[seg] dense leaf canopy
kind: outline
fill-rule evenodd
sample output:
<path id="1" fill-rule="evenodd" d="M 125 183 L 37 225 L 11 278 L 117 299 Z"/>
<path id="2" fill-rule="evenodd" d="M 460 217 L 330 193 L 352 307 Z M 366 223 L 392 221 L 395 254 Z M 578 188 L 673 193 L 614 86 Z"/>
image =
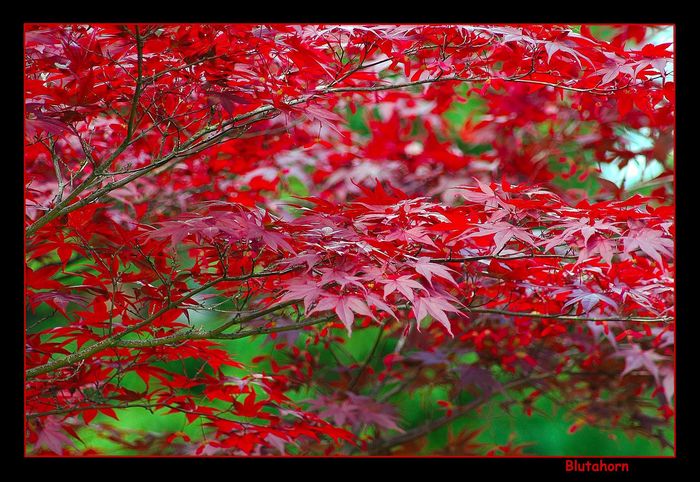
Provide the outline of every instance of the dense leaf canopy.
<path id="1" fill-rule="evenodd" d="M 565 409 L 571 433 L 583 426 L 620 430 L 657 441 L 659 449 L 673 445 L 665 429 L 674 412 L 673 45 L 657 40 L 668 29 L 642 26 L 482 25 L 112 25 L 27 25 L 25 33 L 26 424 L 28 454 L 111 454 L 88 440 L 110 440 L 113 453 L 224 455 L 439 453 L 455 455 L 511 455 L 527 451 L 529 439 L 500 442 L 479 436 L 481 427 L 453 428 L 493 403 L 531 416 L 545 397 Z M 145 410 L 157 417 L 181 414 L 179 430 L 128 429 L 119 422 L 131 412 Z M 405 416 L 405 401 L 427 399 L 428 415 L 417 421 Z M 426 436 L 443 427 L 451 427 L 447 445 L 426 449 Z M 258 352 L 243 357 L 246 344 Z"/>

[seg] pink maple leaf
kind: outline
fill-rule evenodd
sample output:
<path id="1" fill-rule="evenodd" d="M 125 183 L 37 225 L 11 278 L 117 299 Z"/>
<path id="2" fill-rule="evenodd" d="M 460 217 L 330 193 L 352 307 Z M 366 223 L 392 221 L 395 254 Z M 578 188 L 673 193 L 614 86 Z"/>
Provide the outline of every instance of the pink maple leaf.
<path id="1" fill-rule="evenodd" d="M 386 241 L 391 241 L 398 240 L 406 242 L 414 242 L 436 247 L 436 246 L 432 240 L 428 235 L 427 229 L 419 226 L 408 229 L 396 229 L 385 238 Z"/>
<path id="2" fill-rule="evenodd" d="M 413 265 L 417 273 L 418 273 L 425 277 L 432 287 L 432 275 L 448 280 L 457 286 L 456 282 L 450 273 L 450 271 L 454 272 L 454 270 L 430 261 L 432 260 L 427 257 L 419 257 Z"/>
<path id="3" fill-rule="evenodd" d="M 450 303 L 447 298 L 439 295 L 430 295 L 426 296 L 419 296 L 415 298 L 413 305 L 413 310 L 415 317 L 419 324 L 428 314 L 435 319 L 445 327 L 450 335 L 454 336 L 451 330 L 451 326 L 448 318 L 445 312 L 452 312 L 459 313 L 459 310 Z"/>
<path id="4" fill-rule="evenodd" d="M 54 417 L 47 417 L 43 424 L 43 428 L 38 433 L 36 443 L 36 447 L 44 447 L 61 456 L 64 446 L 74 446 L 73 442 L 64 431 L 59 421 Z"/>
<path id="5" fill-rule="evenodd" d="M 477 237 L 493 235 L 493 240 L 495 244 L 494 253 L 499 253 L 504 247 L 507 242 L 514 238 L 518 239 L 534 247 L 536 244 L 534 238 L 527 230 L 513 225 L 507 222 L 500 221 L 494 223 L 478 225 L 478 231 L 467 235 L 467 237 Z"/>
<path id="6" fill-rule="evenodd" d="M 662 264 L 662 254 L 672 258 L 674 244 L 672 239 L 663 237 L 663 232 L 659 230 L 644 228 L 631 232 L 629 236 L 624 236 L 624 251 L 628 253 L 640 248 L 646 254 L 655 260 L 657 263 Z"/>
<path id="7" fill-rule="evenodd" d="M 323 274 L 321 280 L 322 284 L 333 282 L 344 288 L 346 285 L 351 284 L 355 285 L 361 289 L 365 289 L 359 281 L 361 278 L 353 276 L 346 272 L 338 269 L 334 267 L 335 268 L 324 268 L 320 270 Z"/>
<path id="8" fill-rule="evenodd" d="M 616 356 L 625 358 L 625 368 L 621 374 L 622 376 L 635 370 L 642 368 L 646 369 L 651 375 L 652 373 L 658 384 L 659 378 L 659 368 L 656 362 L 667 359 L 667 357 L 660 355 L 653 349 L 648 350 L 644 350 L 637 345 L 632 345 L 631 347 L 620 350 L 614 355 Z"/>
<path id="9" fill-rule="evenodd" d="M 411 279 L 410 275 L 404 275 L 397 278 L 380 280 L 380 282 L 384 284 L 384 300 L 392 293 L 397 290 L 405 296 L 409 301 L 413 302 L 415 297 L 414 294 L 413 289 L 427 291 L 420 283 L 415 280 Z M 428 271 L 428 275 L 432 274 Z"/>
<path id="10" fill-rule="evenodd" d="M 280 300 L 280 303 L 295 300 L 303 300 L 304 304 L 305 312 L 309 312 L 309 308 L 318 298 L 324 292 L 320 287 L 318 282 L 310 278 L 297 277 L 287 281 L 284 284 L 285 293 Z"/>
<path id="11" fill-rule="evenodd" d="M 336 295 L 326 293 L 312 310 L 307 313 L 311 314 L 318 311 L 333 310 L 338 316 L 341 321 L 348 331 L 351 336 L 355 313 L 375 318 L 368 306 L 359 297 L 352 295 Z"/>

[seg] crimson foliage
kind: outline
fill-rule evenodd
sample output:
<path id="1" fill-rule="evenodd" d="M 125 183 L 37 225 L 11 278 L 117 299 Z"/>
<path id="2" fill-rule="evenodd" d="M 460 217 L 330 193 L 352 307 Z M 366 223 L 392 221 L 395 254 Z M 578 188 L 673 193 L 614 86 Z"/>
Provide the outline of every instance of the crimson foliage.
<path id="1" fill-rule="evenodd" d="M 95 454 L 81 440 L 96 435 L 142 454 L 346 454 L 421 453 L 426 435 L 497 400 L 507 411 L 517 405 L 530 416 L 543 396 L 566 408 L 572 431 L 583 425 L 624 430 L 669 444 L 661 430 L 673 415 L 674 345 L 672 158 L 674 106 L 671 44 L 652 41 L 659 28 L 616 26 L 603 41 L 586 26 L 534 25 L 505 26 L 141 25 L 32 25 L 25 28 L 26 146 L 26 424 L 28 454 Z M 117 421 L 128 410 L 184 414 L 182 431 L 132 432 Z M 516 454 L 525 446 L 497 444 L 466 430 L 451 434 L 446 454 Z M 401 396 L 420 397 L 426 387 L 442 387 L 448 398 L 436 402 L 429 421 L 407 421 L 396 402 Z M 242 362 L 230 341 L 256 337 L 274 345 L 249 361 Z M 606 172 L 642 165 L 657 172 L 637 185 L 612 181 Z M 359 332 L 373 333 L 363 359 L 351 359 L 344 347 Z"/>

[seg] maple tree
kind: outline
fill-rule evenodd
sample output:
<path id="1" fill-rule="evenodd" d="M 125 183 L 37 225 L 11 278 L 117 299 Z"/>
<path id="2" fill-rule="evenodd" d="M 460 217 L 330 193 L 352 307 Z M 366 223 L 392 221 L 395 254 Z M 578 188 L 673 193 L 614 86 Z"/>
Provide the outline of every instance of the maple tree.
<path id="1" fill-rule="evenodd" d="M 26 435 L 29 455 L 97 454 L 82 439 L 95 435 L 140 454 L 240 455 L 425 454 L 428 435 L 449 426 L 448 447 L 430 452 L 457 455 L 514 455 L 526 453 L 529 441 L 508 439 L 507 444 L 480 438 L 480 429 L 455 429 L 454 423 L 494 403 L 532 415 L 543 397 L 566 409 L 571 433 L 583 426 L 618 429 L 673 446 L 663 433 L 674 413 L 674 240 L 673 161 L 674 93 L 672 44 L 653 41 L 659 27 L 615 25 L 604 40 L 587 26 L 541 25 L 129 25 L 26 25 L 25 30 Z M 157 432 L 124 428 L 119 418 L 134 410 L 183 415 L 182 430 Z M 404 421 L 397 399 L 422 397 L 426 387 L 442 387 L 445 398 L 433 402 L 429 421 Z M 642 163 L 657 174 L 632 187 L 603 173 Z M 264 351 L 243 362 L 235 340 L 264 340 Z M 365 334 L 364 358 L 356 359 L 345 345 Z"/>

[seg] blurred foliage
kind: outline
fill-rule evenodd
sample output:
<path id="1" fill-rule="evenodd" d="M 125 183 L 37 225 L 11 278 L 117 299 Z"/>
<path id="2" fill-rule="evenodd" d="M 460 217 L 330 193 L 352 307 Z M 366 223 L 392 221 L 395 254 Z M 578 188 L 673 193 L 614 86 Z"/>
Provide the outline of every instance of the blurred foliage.
<path id="1" fill-rule="evenodd" d="M 456 434 L 463 430 L 482 430 L 473 442 L 491 445 L 507 444 L 510 440 L 514 445 L 527 445 L 523 450 L 524 455 L 577 456 L 673 455 L 672 449 L 660 449 L 658 442 L 639 437 L 630 437 L 621 431 L 584 426 L 573 433 L 568 432 L 573 420 L 558 405 L 544 396 L 534 403 L 532 415 L 528 417 L 519 406 L 514 405 L 507 412 L 501 405 L 502 395 L 481 408 L 431 433 L 427 438 L 421 454 L 426 455 L 443 450 L 448 442 L 448 432 Z M 149 433 L 181 431 L 194 438 L 201 435 L 202 429 L 196 422 L 187 426 L 184 414 L 167 414 L 164 410 L 154 413 L 142 408 L 116 409 L 120 428 L 137 436 Z M 436 401 L 449 398 L 444 387 L 427 386 L 409 395 L 401 392 L 391 397 L 401 414 L 399 425 L 406 430 L 423 424 L 442 415 L 444 410 Z M 256 367 L 250 360 L 262 354 L 275 354 L 282 361 L 285 355 L 274 349 L 274 343 L 266 343 L 262 336 L 255 339 L 223 341 L 224 348 L 235 355 L 235 359 L 246 365 Z M 339 355 L 341 359 L 365 360 L 379 328 L 371 327 L 363 330 L 357 330 L 344 346 L 345 356 Z M 117 455 L 138 455 L 138 450 L 126 450 L 89 427 L 78 432 L 86 447 Z M 139 392 L 144 389 L 143 381 L 135 375 L 124 380 L 123 387 Z M 393 350 L 393 340 L 386 340 L 374 358 L 377 367 L 384 356 Z M 191 373 L 200 368 L 199 362 L 188 360 L 182 366 L 181 370 Z M 307 390 L 292 394 L 292 399 L 299 402 L 314 396 Z M 90 424 L 98 428 L 101 422 L 115 421 L 100 413 Z M 227 375 L 244 375 L 243 370 L 226 367 Z M 673 428 L 669 426 L 665 431 L 666 438 L 673 441 Z M 303 343 L 303 334 L 296 343 Z M 205 323 L 204 318 L 199 318 L 198 323 Z M 261 371 L 268 367 L 258 366 Z"/>

